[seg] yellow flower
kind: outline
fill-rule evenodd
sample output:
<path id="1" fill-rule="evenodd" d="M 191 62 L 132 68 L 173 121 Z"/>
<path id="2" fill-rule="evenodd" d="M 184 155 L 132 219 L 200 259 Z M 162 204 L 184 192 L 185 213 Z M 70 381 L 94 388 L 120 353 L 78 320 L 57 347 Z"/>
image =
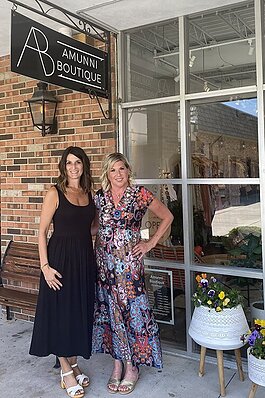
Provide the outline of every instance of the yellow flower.
<path id="1" fill-rule="evenodd" d="M 260 322 L 258 323 L 261 327 L 265 327 L 265 320 L 257 320 Z"/>
<path id="2" fill-rule="evenodd" d="M 209 299 L 207 302 L 208 305 L 211 305 L 212 303 L 211 299 L 210 301 Z"/>
<path id="3" fill-rule="evenodd" d="M 199 284 L 202 278 L 200 275 L 198 275 L 196 276 L 196 280 Z"/>
<path id="4" fill-rule="evenodd" d="M 218 296 L 221 300 L 223 300 L 225 296 L 225 295 L 224 291 L 221 291 Z"/>
<path id="5" fill-rule="evenodd" d="M 260 332 L 262 335 L 263 336 L 265 337 L 265 329 L 261 329 Z"/>
<path id="6" fill-rule="evenodd" d="M 227 306 L 227 305 L 230 301 L 230 299 L 229 298 L 225 298 L 223 302 L 223 306 Z"/>
<path id="7" fill-rule="evenodd" d="M 218 306 L 217 308 L 216 306 L 216 312 L 218 312 L 222 311 L 222 308 Z"/>
<path id="8" fill-rule="evenodd" d="M 262 341 L 262 345 L 265 345 L 265 341 Z"/>
<path id="9" fill-rule="evenodd" d="M 262 327 L 265 327 L 265 320 L 256 319 L 254 322 L 254 324 L 256 324 Z"/>
<path id="10" fill-rule="evenodd" d="M 207 279 L 207 274 L 206 273 L 202 273 L 202 279 Z"/>

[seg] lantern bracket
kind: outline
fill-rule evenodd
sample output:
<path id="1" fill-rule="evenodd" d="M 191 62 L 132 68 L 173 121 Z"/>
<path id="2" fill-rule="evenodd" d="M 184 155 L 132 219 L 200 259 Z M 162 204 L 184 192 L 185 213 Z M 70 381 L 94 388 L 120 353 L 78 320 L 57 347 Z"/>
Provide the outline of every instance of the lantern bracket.
<path id="1" fill-rule="evenodd" d="M 96 99 L 99 106 L 102 114 L 105 119 L 112 119 L 112 110 L 110 101 L 108 101 L 109 106 L 107 111 L 104 110 L 99 98 L 96 91 L 92 90 L 93 89 L 88 89 L 88 94 L 91 100 Z"/>

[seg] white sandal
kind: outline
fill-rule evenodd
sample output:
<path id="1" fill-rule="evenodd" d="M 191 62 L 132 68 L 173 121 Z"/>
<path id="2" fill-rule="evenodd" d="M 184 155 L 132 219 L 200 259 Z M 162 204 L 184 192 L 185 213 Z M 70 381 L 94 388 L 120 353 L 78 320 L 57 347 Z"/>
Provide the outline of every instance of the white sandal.
<path id="1" fill-rule="evenodd" d="M 72 374 L 73 374 L 73 370 L 69 371 L 70 372 L 63 373 L 61 369 L 61 387 L 62 389 L 66 389 L 66 391 L 69 397 L 74 398 L 83 398 L 85 393 L 82 387 L 78 384 L 74 386 L 70 387 L 67 388 L 64 379 L 64 377 L 69 375 Z"/>
<path id="2" fill-rule="evenodd" d="M 82 373 L 76 376 L 76 378 L 77 382 L 83 387 L 88 387 L 90 383 L 90 380 L 88 376 L 83 373 Z M 78 364 L 76 363 L 72 365 L 71 364 L 71 368 L 74 368 L 78 366 Z"/>

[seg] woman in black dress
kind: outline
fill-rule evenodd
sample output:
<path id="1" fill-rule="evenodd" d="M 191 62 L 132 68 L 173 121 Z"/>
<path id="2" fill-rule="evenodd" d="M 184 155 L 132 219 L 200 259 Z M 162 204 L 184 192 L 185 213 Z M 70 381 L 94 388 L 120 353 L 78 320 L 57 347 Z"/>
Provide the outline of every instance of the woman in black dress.
<path id="1" fill-rule="evenodd" d="M 91 349 L 96 268 L 91 235 L 97 232 L 97 220 L 95 208 L 91 193 L 92 187 L 92 179 L 90 171 L 90 161 L 82 148 L 70 146 L 65 150 L 59 164 L 60 175 L 56 185 L 50 188 L 45 197 L 40 218 L 39 235 L 39 251 L 41 268 L 40 289 L 30 350 L 30 354 L 42 357 L 51 354 L 58 356 L 61 367 L 61 387 L 66 389 L 67 394 L 71 397 L 80 398 L 84 397 L 84 387 L 89 386 L 89 378 L 81 372 L 77 364 L 77 355 L 88 359 L 91 354 Z M 47 235 L 52 221 L 53 223 L 53 233 L 47 245 Z"/>

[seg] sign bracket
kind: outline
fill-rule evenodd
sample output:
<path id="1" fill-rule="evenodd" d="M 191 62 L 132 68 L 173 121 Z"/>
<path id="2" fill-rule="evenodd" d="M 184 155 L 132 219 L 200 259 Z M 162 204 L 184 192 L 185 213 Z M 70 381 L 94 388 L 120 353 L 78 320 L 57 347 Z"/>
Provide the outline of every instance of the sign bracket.
<path id="1" fill-rule="evenodd" d="M 100 108 L 101 112 L 105 119 L 112 119 L 112 109 L 110 105 L 110 100 L 109 103 L 109 107 L 107 111 L 104 111 L 104 110 L 97 94 L 96 91 L 89 89 L 88 90 L 88 94 L 91 99 L 96 99 Z"/>
<path id="2" fill-rule="evenodd" d="M 100 102 L 98 93 L 92 89 L 87 89 L 88 94 L 91 99 L 95 98 L 105 119 L 111 119 L 112 117 L 111 81 L 111 70 L 110 66 L 111 52 L 111 32 L 100 26 L 77 14 L 71 12 L 46 0 L 34 0 L 36 7 L 33 7 L 16 0 L 7 0 L 13 4 L 12 10 L 16 11 L 19 6 L 34 13 L 40 15 L 60 24 L 68 27 L 78 32 L 83 34 L 92 39 L 99 41 L 103 44 L 108 55 L 108 92 L 107 96 L 108 102 L 108 110 L 105 112 Z M 49 13 L 57 11 L 65 17 L 62 20 L 58 17 Z"/>

